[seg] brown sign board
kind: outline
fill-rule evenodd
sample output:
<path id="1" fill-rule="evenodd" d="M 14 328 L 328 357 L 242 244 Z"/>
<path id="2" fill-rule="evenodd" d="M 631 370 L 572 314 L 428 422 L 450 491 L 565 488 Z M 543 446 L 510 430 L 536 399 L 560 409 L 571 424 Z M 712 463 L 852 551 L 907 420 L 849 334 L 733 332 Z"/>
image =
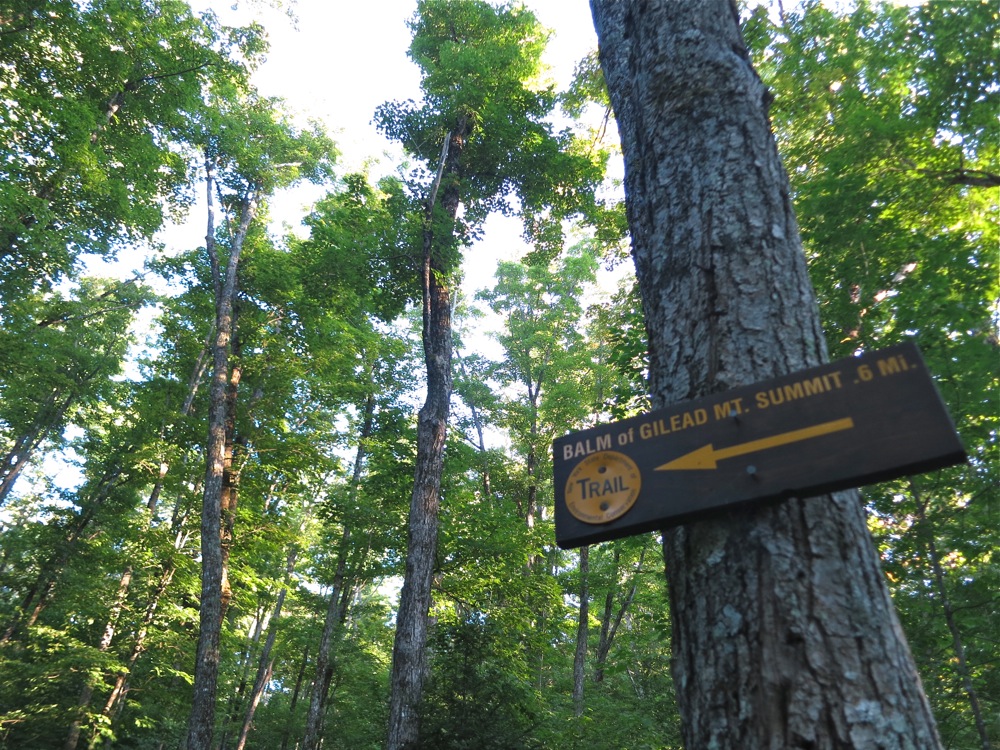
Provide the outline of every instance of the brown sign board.
<path id="1" fill-rule="evenodd" d="M 718 513 L 721 509 L 771 499 L 810 496 L 946 467 L 966 460 L 965 451 L 915 344 L 907 343 L 781 377 L 558 438 L 553 443 L 556 539 L 559 547 L 570 548 L 662 528 Z"/>

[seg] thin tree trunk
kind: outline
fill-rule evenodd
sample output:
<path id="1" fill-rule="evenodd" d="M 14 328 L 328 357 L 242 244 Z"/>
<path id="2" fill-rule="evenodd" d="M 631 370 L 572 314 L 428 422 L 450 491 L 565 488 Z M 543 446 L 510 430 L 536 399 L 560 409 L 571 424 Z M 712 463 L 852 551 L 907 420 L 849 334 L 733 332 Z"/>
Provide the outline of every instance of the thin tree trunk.
<path id="1" fill-rule="evenodd" d="M 344 587 L 344 580 L 350 535 L 350 528 L 344 527 L 336 570 L 330 596 L 322 634 L 317 654 L 316 669 L 310 700 L 302 746 L 303 750 L 315 750 L 320 746 L 329 690 L 333 675 L 333 666 L 330 659 L 336 633 L 344 615 L 341 594 Z"/>
<path id="2" fill-rule="evenodd" d="M 467 403 L 469 407 L 477 436 L 476 446 L 482 461 L 481 474 L 484 498 L 492 497 L 491 481 L 488 462 L 486 458 L 486 448 L 484 436 L 484 426 L 482 416 L 478 408 L 471 398 Z M 463 377 L 468 380 L 468 374 L 462 357 L 456 352 L 456 359 Z"/>
<path id="3" fill-rule="evenodd" d="M 290 738 L 292 725 L 298 700 L 304 680 L 309 655 L 307 647 L 304 651 L 290 701 L 288 715 L 282 734 L 281 750 L 287 750 L 288 744 Z"/>
<path id="4" fill-rule="evenodd" d="M 525 517 L 527 528 L 534 529 L 537 510 L 537 498 L 538 488 L 536 475 L 538 462 L 535 450 L 538 432 L 538 408 L 539 388 L 533 388 L 530 382 L 528 388 L 529 405 L 531 410 L 531 421 L 529 437 L 530 447 L 526 457 L 526 470 L 528 481 Z M 531 556 L 535 558 L 529 563 L 532 568 L 537 561 L 538 556 Z"/>
<path id="5" fill-rule="evenodd" d="M 78 543 L 88 529 L 97 512 L 103 505 L 115 483 L 121 476 L 120 469 L 114 468 L 100 478 L 90 498 L 84 505 L 83 509 L 53 557 L 40 571 L 34 585 L 29 589 L 17 611 L 0 638 L 0 645 L 10 640 L 18 633 L 33 626 L 49 603 L 51 595 L 63 570 L 75 551 Z"/>
<path id="6" fill-rule="evenodd" d="M 55 427 L 60 424 L 68 409 L 74 400 L 74 395 L 70 394 L 61 400 L 54 412 L 50 412 L 60 394 L 54 391 L 46 400 L 46 404 L 41 407 L 39 416 L 29 430 L 18 438 L 0 463 L 0 507 L 5 503 L 21 473 L 30 460 L 38 446 Z"/>
<path id="7" fill-rule="evenodd" d="M 615 579 L 606 597 L 599 642 L 595 658 L 595 682 L 602 682 L 604 678 L 604 672 L 606 661 L 618 629 L 634 598 L 646 551 L 642 549 L 629 591 L 612 619 L 612 614 L 614 607 L 614 600 L 617 589 L 618 563 L 621 555 L 617 549 L 614 554 L 615 565 L 614 570 Z"/>
<path id="8" fill-rule="evenodd" d="M 287 556 L 285 576 L 285 586 L 280 590 L 275 608 L 270 619 L 266 619 L 263 605 L 259 608 L 254 623 L 254 628 L 243 655 L 243 671 L 240 682 L 231 698 L 225 732 L 219 743 L 219 750 L 227 749 L 229 727 L 236 728 L 239 721 L 240 728 L 236 735 L 245 739 L 244 732 L 248 730 L 247 726 L 252 720 L 260 695 L 254 693 L 257 689 L 257 681 L 261 679 L 262 670 L 270 668 L 267 664 L 273 641 L 273 636 L 286 594 L 288 581 L 293 573 L 298 551 L 294 546 Z M 247 701 L 249 712 L 240 708 L 247 689 L 252 659 L 253 648 L 259 643 L 266 621 L 268 625 L 270 634 L 260 658 L 254 684 L 251 688 L 251 693 Z M 271 490 L 275 488 L 276 482 L 271 485 Z M 241 720 L 239 713 L 244 714 Z M 263 684 L 259 689 L 263 692 Z"/>
<path id="9" fill-rule="evenodd" d="M 266 613 L 264 604 L 260 603 L 252 624 L 252 630 L 240 657 L 242 665 L 242 671 L 240 681 L 235 689 L 231 693 L 225 718 L 222 723 L 223 727 L 217 750 L 227 750 L 231 729 L 235 730 L 240 720 L 240 716 L 243 712 L 242 703 L 247 690 L 253 658 L 253 652 L 263 633 Z"/>
<path id="10" fill-rule="evenodd" d="M 138 660 L 145 651 L 147 634 L 153 622 L 159 602 L 172 581 L 176 568 L 173 560 L 166 560 L 163 564 L 157 584 L 147 599 L 142 618 L 133 640 L 129 656 L 124 665 L 117 673 L 110 693 L 101 714 L 101 720 L 110 727 L 124 705 L 129 689 L 129 680 Z M 191 534 L 183 529 L 188 515 L 181 512 L 183 497 L 179 496 L 176 501 L 172 515 L 171 528 L 174 534 L 174 552 L 180 552 L 185 546 Z M 99 737 L 95 732 L 88 745 L 88 750 L 94 750 L 99 743 Z"/>
<path id="11" fill-rule="evenodd" d="M 220 636 L 223 610 L 222 498 L 226 466 L 226 439 L 228 418 L 229 350 L 232 335 L 233 309 L 236 292 L 238 266 L 243 243 L 258 206 L 256 195 L 251 191 L 240 204 L 238 227 L 231 237 L 227 265 L 223 276 L 215 241 L 212 195 L 215 187 L 214 164 L 206 157 L 208 208 L 208 226 L 206 246 L 212 266 L 216 295 L 216 337 L 213 347 L 213 368 L 210 395 L 208 444 L 203 496 L 201 534 L 202 578 L 199 634 L 195 664 L 194 691 L 187 736 L 187 750 L 210 750 L 214 731 Z"/>
<path id="12" fill-rule="evenodd" d="M 927 504 L 911 480 L 909 484 L 910 491 L 917 502 L 920 525 L 926 527 L 926 549 L 946 624 L 950 633 L 956 661 L 956 666 L 970 705 L 983 750 L 991 750 L 991 744 L 979 700 L 969 669 L 960 629 L 954 615 L 954 610 L 945 583 L 945 574 L 940 561 L 940 557 L 934 537 L 933 528 L 928 524 L 926 514 Z"/>
<path id="13" fill-rule="evenodd" d="M 133 565 L 128 565 L 120 578 L 118 594 L 110 611 L 103 635 L 98 647 L 100 652 L 104 653 L 110 648 L 115 632 L 115 625 L 130 589 L 134 570 Z M 64 750 L 74 750 L 78 744 L 81 728 L 82 716 L 89 708 L 96 685 L 94 679 L 88 679 L 78 703 L 78 716 L 73 722 Z M 158 474 L 146 504 L 146 509 L 152 523 L 156 513 L 157 507 L 169 466 L 165 461 L 161 461 Z M 142 642 L 146 633 L 141 630 L 142 638 L 137 639 L 140 647 L 130 655 L 128 670 L 118 672 L 109 705 L 101 715 L 105 718 L 110 717 L 110 709 L 121 692 L 124 685 L 125 675 L 130 672 L 142 650 Z M 188 394 L 181 410 L 181 415 L 188 415 L 192 407 L 198 384 L 203 374 L 206 349 L 199 356 L 188 385 Z M 161 595 L 174 572 L 171 567 L 166 583 L 162 583 Z M 160 436 L 163 437 L 165 427 L 161 427 Z M 141 627 L 148 627 L 148 622 Z"/>
<path id="14" fill-rule="evenodd" d="M 649 340 L 651 400 L 657 408 L 823 363 L 826 351 L 785 176 L 766 116 L 768 95 L 753 70 L 740 35 L 737 7 L 731 0 L 682 0 L 642 3 L 635 0 L 592 0 L 603 68 L 619 126 L 626 166 L 626 206 Z M 797 499 L 722 514 L 667 530 L 662 538 L 671 602 L 675 681 L 687 748 L 736 747 L 746 750 L 785 748 L 940 748 L 935 725 L 890 599 L 856 491 L 819 498 Z"/>
<path id="15" fill-rule="evenodd" d="M 315 676 L 308 709 L 302 750 L 316 750 L 321 742 L 323 727 L 333 670 L 330 658 L 337 629 L 346 616 L 346 602 L 342 597 L 348 588 L 344 585 L 351 533 L 350 528 L 345 522 L 339 551 L 338 560 L 317 656 Z M 375 398 L 370 393 L 365 404 L 364 420 L 360 431 L 350 488 L 350 501 L 352 505 L 357 496 L 363 474 L 368 441 L 372 433 L 374 422 Z"/>
<path id="16" fill-rule="evenodd" d="M 268 636 L 260 656 L 257 672 L 236 746 L 236 750 L 243 750 L 247 740 L 255 712 L 273 669 L 273 661 L 271 654 L 277 632 L 277 626 L 287 589 L 281 588 L 270 621 Z"/>
<path id="17" fill-rule="evenodd" d="M 108 619 L 98 646 L 98 651 L 103 654 L 109 649 L 114 636 L 116 623 L 124 606 L 131 582 L 133 569 L 130 565 L 121 577 L 114 601 L 110 610 Z M 95 687 L 95 682 L 94 678 L 88 678 L 82 691 L 78 704 L 77 715 L 72 723 L 63 750 L 76 750 L 80 736 L 85 713 L 89 708 Z"/>
<path id="18" fill-rule="evenodd" d="M 572 697 L 575 717 L 582 717 L 584 710 L 585 669 L 588 643 L 589 623 L 589 545 L 585 545 L 580 548 L 579 555 L 579 563 L 580 583 L 579 596 L 580 600 L 573 673 L 574 679 Z"/>
<path id="19" fill-rule="evenodd" d="M 438 245 L 451 241 L 451 237 L 436 237 L 434 231 L 435 219 L 445 219 L 448 227 L 453 227 L 459 204 L 457 169 L 470 126 L 463 117 L 457 127 L 445 137 L 436 178 L 427 202 L 423 240 L 422 287 L 422 336 L 427 377 L 427 391 L 425 401 L 418 415 L 416 467 L 409 514 L 406 564 L 398 611 L 391 672 L 387 750 L 412 750 L 419 739 L 419 710 L 427 669 L 426 647 L 428 631 L 428 618 L 437 545 L 439 498 L 444 449 L 452 386 L 452 344 L 450 270 L 439 255 Z"/>
<path id="20" fill-rule="evenodd" d="M 171 582 L 176 569 L 172 563 L 164 567 L 157 585 L 147 602 L 142 621 L 136 635 L 124 668 L 119 671 L 101 713 L 102 720 L 110 725 L 113 717 L 119 713 L 128 692 L 128 680 L 139 659 L 145 650 L 145 640 L 159 602 Z M 87 748 L 93 750 L 100 742 L 99 734 L 93 733 Z"/>

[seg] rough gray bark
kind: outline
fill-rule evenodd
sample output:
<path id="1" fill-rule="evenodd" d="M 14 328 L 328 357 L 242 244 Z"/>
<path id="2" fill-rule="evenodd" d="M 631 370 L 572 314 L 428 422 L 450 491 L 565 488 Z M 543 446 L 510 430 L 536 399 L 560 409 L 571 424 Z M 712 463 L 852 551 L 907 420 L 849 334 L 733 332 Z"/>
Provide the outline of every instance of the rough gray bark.
<path id="1" fill-rule="evenodd" d="M 435 235 L 435 225 L 453 227 L 459 204 L 459 169 L 461 154 L 472 125 L 462 116 L 455 128 L 444 139 L 436 178 L 427 200 L 422 263 L 422 337 L 427 378 L 427 394 L 418 416 L 416 469 L 408 521 L 407 556 L 396 626 L 391 674 L 387 750 L 409 750 L 415 747 L 419 736 L 419 708 L 427 671 L 426 644 L 433 571 L 437 546 L 438 516 L 441 476 L 452 386 L 452 340 L 450 272 L 442 251 L 453 239 L 450 232 L 445 236 Z"/>
<path id="2" fill-rule="evenodd" d="M 827 357 L 784 173 L 767 119 L 768 94 L 753 70 L 740 35 L 736 5 L 730 0 L 591 0 L 603 68 L 619 126 L 626 166 L 626 204 L 649 341 L 651 397 L 656 408 L 822 363 Z M 760 749 L 813 748 L 940 748 L 934 722 L 886 588 L 856 491 L 726 513 L 664 532 L 664 551 L 673 618 L 674 672 L 686 747 Z"/>

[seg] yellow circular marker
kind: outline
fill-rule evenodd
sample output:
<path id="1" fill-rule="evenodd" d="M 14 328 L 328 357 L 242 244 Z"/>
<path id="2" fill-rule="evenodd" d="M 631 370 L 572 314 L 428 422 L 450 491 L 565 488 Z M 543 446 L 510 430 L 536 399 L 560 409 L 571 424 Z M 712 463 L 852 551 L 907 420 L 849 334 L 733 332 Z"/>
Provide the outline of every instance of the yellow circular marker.
<path id="1" fill-rule="evenodd" d="M 571 514 L 580 521 L 591 524 L 606 524 L 622 516 L 634 505 L 641 488 L 641 476 L 637 465 L 631 458 L 617 451 L 601 451 L 588 456 L 575 466 L 566 482 L 565 495 L 567 507 Z"/>

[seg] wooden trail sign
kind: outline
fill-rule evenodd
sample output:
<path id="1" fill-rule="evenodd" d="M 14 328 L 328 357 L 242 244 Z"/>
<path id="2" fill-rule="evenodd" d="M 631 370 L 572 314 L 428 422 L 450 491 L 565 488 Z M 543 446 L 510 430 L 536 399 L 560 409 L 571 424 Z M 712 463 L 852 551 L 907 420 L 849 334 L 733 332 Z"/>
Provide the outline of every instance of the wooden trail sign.
<path id="1" fill-rule="evenodd" d="M 809 496 L 935 469 L 965 461 L 966 453 L 915 344 L 907 343 L 681 404 L 660 411 L 564 436 L 553 443 L 556 539 L 560 547 L 569 548 L 674 525 L 736 505 L 769 499 Z"/>

